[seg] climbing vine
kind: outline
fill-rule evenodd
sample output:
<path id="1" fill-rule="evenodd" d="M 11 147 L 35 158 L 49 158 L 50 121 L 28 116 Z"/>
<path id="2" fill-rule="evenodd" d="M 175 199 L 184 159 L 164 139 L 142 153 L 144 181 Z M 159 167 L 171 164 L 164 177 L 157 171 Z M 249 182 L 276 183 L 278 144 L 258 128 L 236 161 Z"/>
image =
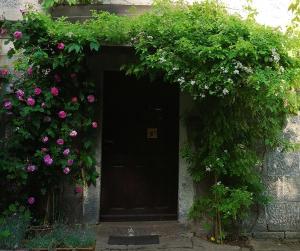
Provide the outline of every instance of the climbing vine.
<path id="1" fill-rule="evenodd" d="M 246 216 L 254 204 L 265 204 L 269 199 L 265 196 L 260 174 L 264 152 L 271 149 L 282 151 L 290 147 L 281 134 L 288 115 L 298 113 L 299 65 L 296 56 L 297 48 L 291 48 L 290 37 L 275 29 L 257 24 L 252 18 L 244 20 L 236 15 L 229 15 L 223 6 L 214 2 L 204 2 L 188 6 L 182 3 L 173 4 L 165 3 L 156 3 L 150 12 L 134 17 L 122 17 L 106 13 L 94 13 L 92 18 L 82 23 L 71 23 L 64 19 L 53 20 L 47 15 L 30 12 L 24 14 L 24 19 L 18 23 L 3 22 L 2 33 L 6 32 L 14 46 L 8 54 L 19 56 L 15 66 L 15 73 L 2 69 L 2 79 L 11 85 L 2 99 L 3 107 L 2 111 L 8 116 L 13 132 L 6 146 L 9 156 L 13 156 L 23 163 L 29 181 L 34 183 L 42 191 L 52 191 L 52 187 L 59 184 L 61 179 L 68 177 L 75 183 L 92 182 L 96 180 L 93 140 L 93 133 L 99 122 L 95 117 L 95 88 L 86 66 L 86 55 L 93 53 L 101 53 L 101 45 L 117 44 L 122 45 L 129 44 L 135 49 L 138 60 L 135 64 L 123 66 L 123 70 L 139 77 L 146 74 L 154 78 L 163 76 L 166 82 L 179 86 L 182 91 L 190 94 L 194 100 L 193 106 L 185 118 L 189 134 L 187 144 L 182 150 L 182 155 L 188 163 L 190 173 L 196 183 L 205 182 L 209 185 L 205 195 L 198 198 L 191 209 L 190 216 L 195 219 L 204 217 L 212 222 L 212 237 L 222 242 L 226 228 Z"/>

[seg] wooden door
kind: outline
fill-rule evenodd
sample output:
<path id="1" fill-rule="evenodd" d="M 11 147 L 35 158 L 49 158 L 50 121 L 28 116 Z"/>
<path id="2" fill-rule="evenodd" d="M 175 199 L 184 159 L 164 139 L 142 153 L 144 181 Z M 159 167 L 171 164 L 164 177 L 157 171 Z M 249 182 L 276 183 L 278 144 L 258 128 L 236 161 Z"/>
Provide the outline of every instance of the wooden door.
<path id="1" fill-rule="evenodd" d="M 178 88 L 162 82 L 150 82 L 147 78 L 138 80 L 127 76 L 120 72 L 104 72 L 104 102 L 103 125 L 103 161 L 101 177 L 101 207 L 100 212 L 101 220 L 161 220 L 177 218 L 178 182 L 178 143 L 179 139 L 178 132 Z"/>

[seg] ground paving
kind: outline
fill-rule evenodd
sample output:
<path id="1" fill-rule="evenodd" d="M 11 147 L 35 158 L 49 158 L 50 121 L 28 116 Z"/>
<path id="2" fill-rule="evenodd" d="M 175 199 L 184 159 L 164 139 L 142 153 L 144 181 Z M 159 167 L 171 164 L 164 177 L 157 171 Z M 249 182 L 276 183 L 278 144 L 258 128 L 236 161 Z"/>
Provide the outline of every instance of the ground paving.
<path id="1" fill-rule="evenodd" d="M 197 237 L 184 226 L 175 222 L 151 222 L 143 223 L 137 222 L 139 223 L 107 223 L 101 224 L 96 227 L 97 237 L 96 251 L 154 251 L 232 251 L 300 251 L 300 240 L 256 240 L 252 239 L 247 242 L 246 247 L 242 247 L 229 245 L 217 245 L 207 241 L 203 238 Z M 160 243 L 151 245 L 108 245 L 108 239 L 110 235 L 127 236 L 128 234 L 139 235 L 160 235 Z"/>

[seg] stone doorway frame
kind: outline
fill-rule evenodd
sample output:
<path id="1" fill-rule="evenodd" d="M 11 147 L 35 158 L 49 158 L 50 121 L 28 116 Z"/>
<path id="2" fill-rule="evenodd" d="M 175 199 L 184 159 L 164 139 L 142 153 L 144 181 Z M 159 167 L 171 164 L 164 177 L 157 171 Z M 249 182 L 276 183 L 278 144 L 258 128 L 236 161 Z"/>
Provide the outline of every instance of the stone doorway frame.
<path id="1" fill-rule="evenodd" d="M 181 148 L 187 140 L 187 134 L 185 125 L 183 120 L 183 116 L 186 110 L 190 108 L 192 104 L 192 100 L 190 96 L 182 93 L 180 93 L 179 98 L 179 148 L 179 160 L 178 167 L 179 165 L 178 180 L 178 221 L 181 223 L 188 223 L 188 212 L 194 200 L 195 190 L 194 184 L 192 179 L 188 172 L 187 165 L 184 159 L 181 158 L 180 151 Z M 102 121 L 103 105 L 102 101 L 103 99 L 103 71 L 110 71 L 119 70 L 121 65 L 127 63 L 134 62 L 135 58 L 133 49 L 128 46 L 107 46 L 101 48 L 101 54 L 90 56 L 88 60 L 90 71 L 94 74 L 96 85 L 96 96 L 99 101 L 98 104 L 97 120 Z M 82 206 L 83 216 L 83 223 L 95 224 L 99 223 L 100 213 L 101 207 L 100 203 L 101 185 L 101 179 L 100 177 L 96 179 L 96 184 L 84 189 Z M 102 126 L 99 127 L 95 153 L 96 159 L 96 169 L 101 175 L 102 157 Z"/>

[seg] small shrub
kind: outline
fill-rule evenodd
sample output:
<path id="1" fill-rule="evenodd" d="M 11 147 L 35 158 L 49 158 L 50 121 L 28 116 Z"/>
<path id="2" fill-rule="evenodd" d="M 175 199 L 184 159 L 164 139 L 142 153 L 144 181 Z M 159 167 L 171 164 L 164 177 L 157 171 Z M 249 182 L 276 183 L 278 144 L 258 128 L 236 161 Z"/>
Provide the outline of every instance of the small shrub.
<path id="1" fill-rule="evenodd" d="M 70 227 L 62 224 L 58 224 L 54 226 L 53 231 L 43 235 L 41 234 L 37 235 L 28 241 L 26 243 L 26 248 L 47 248 L 68 247 L 74 248 L 75 247 L 81 247 L 81 248 L 93 246 L 95 243 L 95 233 L 90 229 L 86 229 L 79 227 Z"/>
<path id="2" fill-rule="evenodd" d="M 30 222 L 30 215 L 28 211 L 22 208 L 17 210 L 16 205 L 11 205 L 9 211 L 5 212 L 3 216 L 1 217 L 0 218 L 0 248 L 7 249 L 12 249 L 20 247 L 22 242 L 23 241 L 28 227 Z M 15 211 L 14 213 L 10 215 L 11 211 Z"/>

